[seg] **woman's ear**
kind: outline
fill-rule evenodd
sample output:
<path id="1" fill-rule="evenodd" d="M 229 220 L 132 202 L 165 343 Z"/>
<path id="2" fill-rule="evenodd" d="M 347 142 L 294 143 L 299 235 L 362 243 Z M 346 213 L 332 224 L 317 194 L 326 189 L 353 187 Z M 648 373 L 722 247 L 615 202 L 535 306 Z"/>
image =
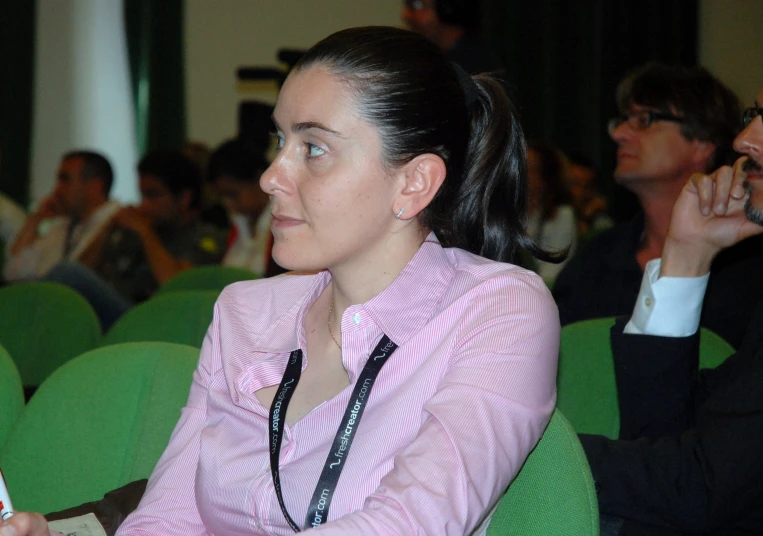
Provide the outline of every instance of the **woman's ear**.
<path id="1" fill-rule="evenodd" d="M 416 157 L 399 171 L 402 187 L 392 208 L 395 215 L 399 214 L 401 209 L 405 209 L 398 219 L 407 220 L 412 219 L 427 207 L 441 187 L 446 175 L 446 166 L 441 157 L 428 153 Z"/>

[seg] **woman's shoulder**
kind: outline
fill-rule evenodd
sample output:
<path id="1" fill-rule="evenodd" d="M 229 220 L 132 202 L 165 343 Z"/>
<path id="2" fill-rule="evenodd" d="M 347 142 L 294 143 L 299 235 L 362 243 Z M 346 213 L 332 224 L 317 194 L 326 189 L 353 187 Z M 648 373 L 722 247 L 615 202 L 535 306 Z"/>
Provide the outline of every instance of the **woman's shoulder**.
<path id="1" fill-rule="evenodd" d="M 484 329 L 497 330 L 503 334 L 495 337 L 504 342 L 509 338 L 542 331 L 552 338 L 558 336 L 559 326 L 558 310 L 548 287 L 541 277 L 534 272 L 512 264 L 496 262 L 459 250 L 452 252 L 457 261 L 454 283 L 449 290 L 450 296 L 444 305 L 446 309 L 452 304 L 461 311 L 460 332 L 468 338 Z M 493 347 L 494 342 L 483 342 L 488 347 Z"/>
<path id="2" fill-rule="evenodd" d="M 491 260 L 457 248 L 448 249 L 456 270 L 456 286 L 470 293 L 484 294 L 485 300 L 493 297 L 510 295 L 514 298 L 525 296 L 543 302 L 553 302 L 548 286 L 538 274 L 532 271 L 516 265 Z"/>
<path id="3" fill-rule="evenodd" d="M 275 319 L 286 313 L 310 291 L 319 276 L 316 272 L 290 272 L 273 277 L 237 282 L 227 286 L 220 295 L 217 301 L 217 308 L 226 315 L 243 316 L 251 321 L 264 317 Z"/>

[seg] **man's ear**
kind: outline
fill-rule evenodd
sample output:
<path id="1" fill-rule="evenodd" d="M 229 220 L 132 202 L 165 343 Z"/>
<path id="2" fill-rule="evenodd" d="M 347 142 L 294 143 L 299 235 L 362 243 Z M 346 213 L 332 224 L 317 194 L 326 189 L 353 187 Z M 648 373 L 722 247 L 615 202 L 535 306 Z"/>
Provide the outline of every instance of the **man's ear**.
<path id="1" fill-rule="evenodd" d="M 401 189 L 392 208 L 394 214 L 398 214 L 400 210 L 405 209 L 399 219 L 407 220 L 412 219 L 428 206 L 440 188 L 446 176 L 446 167 L 442 157 L 428 153 L 416 157 L 399 171 L 402 185 Z"/>

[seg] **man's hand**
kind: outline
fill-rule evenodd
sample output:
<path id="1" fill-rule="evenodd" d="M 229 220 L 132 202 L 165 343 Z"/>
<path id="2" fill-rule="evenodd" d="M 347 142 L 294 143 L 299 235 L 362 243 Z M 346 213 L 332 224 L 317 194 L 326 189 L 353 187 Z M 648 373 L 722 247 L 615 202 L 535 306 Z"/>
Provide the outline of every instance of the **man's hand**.
<path id="1" fill-rule="evenodd" d="M 50 532 L 48 528 L 47 522 L 41 514 L 35 513 L 17 513 L 0 525 L 0 536 L 50 536 Z"/>
<path id="2" fill-rule="evenodd" d="M 138 207 L 124 207 L 117 212 L 111 219 L 111 225 L 128 229 L 133 231 L 140 236 L 144 236 L 147 232 L 151 232 L 152 228 L 151 221 Z"/>
<path id="3" fill-rule="evenodd" d="M 59 196 L 54 192 L 43 199 L 36 211 L 29 215 L 22 228 L 18 233 L 14 241 L 10 250 L 11 255 L 19 255 L 26 248 L 32 245 L 38 237 L 38 230 L 41 222 L 59 216 L 66 215 L 66 210 Z"/>
<path id="4" fill-rule="evenodd" d="M 662 258 L 661 276 L 678 276 L 695 277 L 708 273 L 712 260 L 721 250 L 731 246 L 753 235 L 763 233 L 763 228 L 748 220 L 744 212 L 744 206 L 748 196 L 743 185 L 746 178 L 743 165 L 748 157 L 740 157 L 732 167 L 724 166 L 709 175 L 695 174 L 687 182 L 674 206 Z"/>
<path id="5" fill-rule="evenodd" d="M 40 221 L 60 216 L 65 215 L 66 211 L 64 206 L 57 194 L 54 192 L 44 198 L 37 209 L 34 214 Z"/>

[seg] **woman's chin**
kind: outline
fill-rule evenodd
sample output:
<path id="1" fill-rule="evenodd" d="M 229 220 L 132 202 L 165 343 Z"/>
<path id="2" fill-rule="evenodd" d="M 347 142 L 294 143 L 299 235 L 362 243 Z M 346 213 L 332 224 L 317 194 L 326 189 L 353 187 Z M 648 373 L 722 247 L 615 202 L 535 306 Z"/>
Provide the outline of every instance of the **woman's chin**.
<path id="1" fill-rule="evenodd" d="M 308 258 L 304 255 L 301 255 L 296 252 L 286 251 L 279 251 L 278 247 L 274 246 L 272 253 L 273 260 L 281 267 L 288 271 L 297 272 L 315 272 L 322 271 L 326 267 L 316 263 L 314 259 Z"/>

